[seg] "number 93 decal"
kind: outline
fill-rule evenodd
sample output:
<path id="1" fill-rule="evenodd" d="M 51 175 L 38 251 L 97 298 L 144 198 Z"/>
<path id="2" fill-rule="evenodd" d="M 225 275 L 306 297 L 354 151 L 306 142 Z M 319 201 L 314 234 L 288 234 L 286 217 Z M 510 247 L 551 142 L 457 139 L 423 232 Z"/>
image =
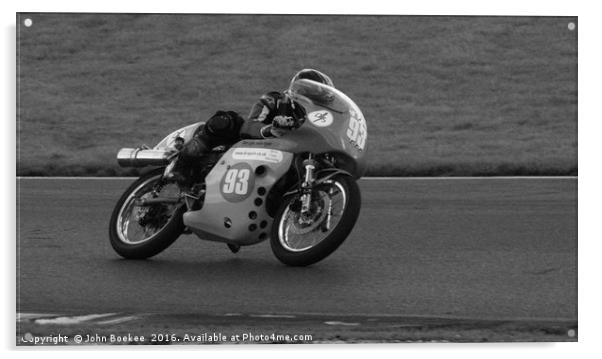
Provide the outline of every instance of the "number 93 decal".
<path id="1" fill-rule="evenodd" d="M 355 146 L 358 150 L 362 151 L 364 150 L 367 136 L 367 129 L 365 120 L 361 114 L 352 109 L 350 112 L 349 126 L 346 133 L 348 137 L 351 144 Z"/>
<path id="2" fill-rule="evenodd" d="M 220 182 L 220 191 L 225 200 L 232 202 L 239 202 L 248 198 L 253 191 L 255 183 L 254 173 L 250 165 L 243 163 L 237 163 L 226 170 L 226 171 Z"/>

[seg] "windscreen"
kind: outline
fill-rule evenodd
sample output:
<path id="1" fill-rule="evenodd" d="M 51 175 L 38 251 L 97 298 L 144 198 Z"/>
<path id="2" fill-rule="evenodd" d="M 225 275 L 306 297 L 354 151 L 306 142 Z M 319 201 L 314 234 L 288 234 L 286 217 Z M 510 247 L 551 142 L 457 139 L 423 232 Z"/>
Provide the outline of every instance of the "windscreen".
<path id="1" fill-rule="evenodd" d="M 302 79 L 292 82 L 288 90 L 289 94 L 295 99 L 305 99 L 313 103 L 318 106 L 324 107 L 340 113 L 344 112 L 357 107 L 354 102 L 341 92 L 334 88 L 308 79 Z"/>

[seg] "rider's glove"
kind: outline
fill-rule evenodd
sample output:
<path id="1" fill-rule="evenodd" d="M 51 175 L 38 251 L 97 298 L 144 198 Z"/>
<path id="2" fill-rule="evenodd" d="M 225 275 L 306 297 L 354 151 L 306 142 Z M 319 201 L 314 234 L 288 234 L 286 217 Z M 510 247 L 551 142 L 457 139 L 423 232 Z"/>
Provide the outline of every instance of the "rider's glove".
<path id="1" fill-rule="evenodd" d="M 289 130 L 296 126 L 294 125 L 296 124 L 294 118 L 290 116 L 285 116 L 279 115 L 274 117 L 272 122 L 272 126 L 281 129 L 287 129 Z"/>
<path id="2" fill-rule="evenodd" d="M 270 131 L 272 136 L 279 137 L 284 135 L 292 130 L 295 126 L 295 120 L 290 116 L 284 116 L 278 115 L 280 116 L 275 116 L 272 122 L 272 126 L 270 127 Z"/>

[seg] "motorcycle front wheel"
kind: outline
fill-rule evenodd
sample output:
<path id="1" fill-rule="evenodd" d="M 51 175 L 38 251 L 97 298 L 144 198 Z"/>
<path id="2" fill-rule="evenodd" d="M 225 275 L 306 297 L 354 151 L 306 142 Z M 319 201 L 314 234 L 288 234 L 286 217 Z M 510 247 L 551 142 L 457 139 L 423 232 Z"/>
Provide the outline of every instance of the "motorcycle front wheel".
<path id="1" fill-rule="evenodd" d="M 315 187 L 312 191 L 309 213 L 301 214 L 299 194 L 285 198 L 274 218 L 270 242 L 273 253 L 282 263 L 293 266 L 307 266 L 315 263 L 327 257 L 339 247 L 351 232 L 359 215 L 361 204 L 360 190 L 354 179 L 345 175 L 338 175 Z"/>
<path id="2" fill-rule="evenodd" d="M 161 198 L 179 199 L 180 191 L 176 183 L 161 183 L 163 169 L 156 169 L 142 176 L 127 189 L 118 201 L 111 216 L 109 227 L 109 236 L 111 245 L 118 254 L 127 259 L 145 259 L 158 254 L 171 245 L 184 231 L 184 226 L 182 218 L 185 207 L 182 203 L 164 203 L 142 204 L 143 200 Z"/>

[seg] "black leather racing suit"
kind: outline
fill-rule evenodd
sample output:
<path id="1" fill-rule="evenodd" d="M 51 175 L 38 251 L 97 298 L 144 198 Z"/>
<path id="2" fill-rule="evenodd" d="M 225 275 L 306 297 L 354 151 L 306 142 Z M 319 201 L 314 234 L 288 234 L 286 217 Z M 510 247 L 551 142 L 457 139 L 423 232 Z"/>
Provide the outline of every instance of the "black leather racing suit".
<path id="1" fill-rule="evenodd" d="M 213 148 L 221 145 L 230 146 L 242 139 L 259 139 L 273 137 L 270 129 L 275 116 L 289 116 L 298 121 L 306 115 L 302 106 L 292 101 L 288 96 L 280 92 L 270 92 L 263 95 L 252 107 L 247 119 L 243 119 L 240 115 L 233 111 L 218 111 L 204 125 L 199 127 L 191 140 L 186 143 L 180 151 L 180 158 L 176 169 L 180 170 L 184 167 L 194 166 L 196 162 Z"/>

